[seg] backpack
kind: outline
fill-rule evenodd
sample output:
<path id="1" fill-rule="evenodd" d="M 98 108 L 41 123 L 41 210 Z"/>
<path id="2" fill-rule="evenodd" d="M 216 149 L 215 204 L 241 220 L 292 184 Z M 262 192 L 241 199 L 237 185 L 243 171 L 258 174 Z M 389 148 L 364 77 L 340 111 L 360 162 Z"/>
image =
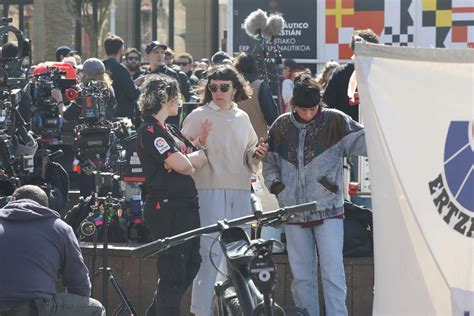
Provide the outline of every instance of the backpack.
<path id="1" fill-rule="evenodd" d="M 369 257 L 373 256 L 373 230 L 372 211 L 365 207 L 354 204 L 345 200 L 344 205 L 345 216 L 344 223 L 344 234 L 343 257 Z"/>

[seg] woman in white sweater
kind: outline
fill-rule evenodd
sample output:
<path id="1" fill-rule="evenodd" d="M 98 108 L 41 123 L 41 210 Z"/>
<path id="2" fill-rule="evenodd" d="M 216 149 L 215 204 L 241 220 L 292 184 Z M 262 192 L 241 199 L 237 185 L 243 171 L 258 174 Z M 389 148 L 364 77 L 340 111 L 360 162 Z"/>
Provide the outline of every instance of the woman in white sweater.
<path id="1" fill-rule="evenodd" d="M 242 110 L 238 108 L 236 102 L 248 99 L 252 92 L 248 84 L 234 67 L 227 65 L 219 65 L 208 70 L 207 79 L 202 89 L 202 97 L 204 105 L 196 109 L 184 120 L 182 132 L 189 138 L 200 142 L 199 138 L 203 125 L 212 124 L 212 130 L 205 144 L 200 143 L 200 147 L 205 149 L 209 163 L 197 171 L 193 176 L 198 191 L 200 211 L 201 225 L 205 226 L 216 223 L 220 219 L 231 219 L 250 214 L 251 210 L 250 199 L 250 187 L 251 175 L 257 171 L 258 164 L 265 155 L 268 147 L 263 138 L 258 140 L 247 114 Z M 201 238 L 201 246 L 202 264 L 193 284 L 191 312 L 200 316 L 211 315 L 212 301 L 217 272 L 210 263 L 209 254 L 212 238 Z M 220 247 L 216 246 L 212 248 L 213 261 L 219 264 L 222 258 Z"/>

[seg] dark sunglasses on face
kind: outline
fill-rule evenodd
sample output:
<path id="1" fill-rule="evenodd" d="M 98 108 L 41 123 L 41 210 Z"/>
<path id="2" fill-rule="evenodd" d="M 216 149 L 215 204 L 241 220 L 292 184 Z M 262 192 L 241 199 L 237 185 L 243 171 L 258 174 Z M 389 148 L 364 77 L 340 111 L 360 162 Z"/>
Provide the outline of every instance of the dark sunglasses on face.
<path id="1" fill-rule="evenodd" d="M 188 66 L 189 63 L 187 62 L 175 62 L 175 64 L 181 66 L 186 66 L 184 67 Z"/>
<path id="2" fill-rule="evenodd" d="M 128 55 L 127 60 L 134 61 L 132 60 L 139 61 L 140 59 L 140 57 L 136 56 L 138 57 L 129 56 Z"/>
<path id="3" fill-rule="evenodd" d="M 212 93 L 216 93 L 219 90 L 224 93 L 228 91 L 233 86 L 230 84 L 219 84 L 221 85 L 213 84 L 209 84 L 209 89 Z"/>

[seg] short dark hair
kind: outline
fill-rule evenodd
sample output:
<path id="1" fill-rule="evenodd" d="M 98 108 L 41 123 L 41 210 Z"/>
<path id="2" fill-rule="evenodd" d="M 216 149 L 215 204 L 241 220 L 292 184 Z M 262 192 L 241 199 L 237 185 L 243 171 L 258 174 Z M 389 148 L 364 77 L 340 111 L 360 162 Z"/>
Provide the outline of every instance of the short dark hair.
<path id="1" fill-rule="evenodd" d="M 293 94 L 290 103 L 293 107 L 295 106 L 305 108 L 311 108 L 321 104 L 321 100 L 322 98 L 321 93 L 322 89 L 317 80 L 313 78 L 310 72 L 303 71 L 297 74 L 294 79 L 294 83 Z"/>
<path id="2" fill-rule="evenodd" d="M 248 99 L 252 94 L 252 90 L 249 84 L 238 71 L 235 67 L 227 64 L 221 64 L 212 67 L 207 70 L 207 80 L 203 80 L 203 83 L 200 88 L 202 102 L 209 103 L 212 99 L 212 95 L 208 88 L 211 80 L 216 80 L 231 81 L 233 86 L 237 91 L 234 97 L 234 102 L 239 102 Z"/>
<path id="3" fill-rule="evenodd" d="M 124 42 L 122 38 L 113 34 L 109 34 L 105 40 L 104 41 L 104 48 L 107 55 L 116 55 L 119 51 L 124 45 Z"/>
<path id="4" fill-rule="evenodd" d="M 288 67 L 290 71 L 294 71 L 294 70 L 298 69 L 298 65 L 294 59 L 288 58 L 283 61 L 283 65 L 284 67 Z"/>
<path id="5" fill-rule="evenodd" d="M 44 190 L 43 191 L 40 187 L 33 185 L 23 185 L 15 190 L 12 195 L 12 200 L 28 199 L 32 200 L 38 203 L 43 206 L 48 207 L 49 203 L 48 201 L 48 197 Z"/>
<path id="6" fill-rule="evenodd" d="M 355 30 L 353 33 L 350 46 L 353 51 L 354 51 L 356 39 L 359 37 L 363 39 L 365 41 L 370 43 L 379 44 L 380 42 L 379 38 L 375 32 L 371 29 L 362 29 L 358 30 Z"/>
<path id="7" fill-rule="evenodd" d="M 257 67 L 257 63 L 255 58 L 251 55 L 249 55 L 245 53 L 241 53 L 236 57 L 235 61 L 234 66 L 235 64 L 236 69 L 242 73 L 252 74 L 256 75 L 258 70 Z"/>
<path id="8" fill-rule="evenodd" d="M 169 101 L 178 96 L 180 92 L 178 83 L 175 79 L 163 74 L 152 74 L 147 76 L 144 82 L 140 88 L 141 92 L 138 102 L 138 105 L 143 117 L 149 115 L 155 114 L 159 112 L 164 104 Z"/>
<path id="9" fill-rule="evenodd" d="M 190 64 L 192 64 L 194 62 L 193 58 L 191 54 L 184 52 L 186 53 L 182 53 L 177 56 L 176 59 L 182 58 L 186 58 L 188 59 Z"/>
<path id="10" fill-rule="evenodd" d="M 134 53 L 138 55 L 140 58 L 141 56 L 141 52 L 136 48 L 128 48 L 125 52 L 124 54 L 127 58 L 129 54 Z"/>

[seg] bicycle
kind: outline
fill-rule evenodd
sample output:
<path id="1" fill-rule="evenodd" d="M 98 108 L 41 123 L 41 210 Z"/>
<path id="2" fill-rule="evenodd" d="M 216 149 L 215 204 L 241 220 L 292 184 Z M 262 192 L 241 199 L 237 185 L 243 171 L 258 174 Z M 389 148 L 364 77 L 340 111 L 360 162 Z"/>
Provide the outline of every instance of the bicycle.
<path id="1" fill-rule="evenodd" d="M 279 209 L 265 213 L 257 211 L 250 215 L 230 220 L 221 220 L 212 225 L 196 229 L 173 236 L 157 240 L 137 248 L 131 251 L 132 256 L 147 258 L 193 238 L 206 234 L 219 232 L 220 236 L 217 239 L 223 251 L 228 267 L 228 277 L 224 283 L 217 282 L 215 286 L 215 294 L 213 310 L 213 315 L 220 316 L 283 316 L 287 315 L 304 316 L 309 314 L 304 309 L 293 307 L 281 307 L 275 303 L 272 297 L 276 275 L 276 266 L 272 258 L 273 245 L 281 243 L 273 239 L 266 240 L 260 239 L 250 240 L 246 232 L 240 226 L 256 222 L 267 224 L 280 224 L 288 221 L 293 214 L 313 210 L 317 207 L 314 202 Z"/>

